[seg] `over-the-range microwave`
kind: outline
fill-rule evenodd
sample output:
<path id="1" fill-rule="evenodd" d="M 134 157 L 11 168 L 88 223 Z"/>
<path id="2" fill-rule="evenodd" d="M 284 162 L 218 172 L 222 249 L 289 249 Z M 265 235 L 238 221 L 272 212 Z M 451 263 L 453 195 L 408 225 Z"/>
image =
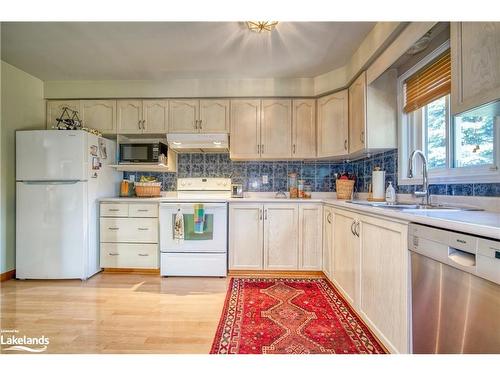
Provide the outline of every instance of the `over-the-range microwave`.
<path id="1" fill-rule="evenodd" d="M 143 143 L 120 143 L 119 158 L 120 163 L 158 163 L 161 155 L 167 156 L 168 147 L 165 143 L 158 141 L 159 142 Z"/>

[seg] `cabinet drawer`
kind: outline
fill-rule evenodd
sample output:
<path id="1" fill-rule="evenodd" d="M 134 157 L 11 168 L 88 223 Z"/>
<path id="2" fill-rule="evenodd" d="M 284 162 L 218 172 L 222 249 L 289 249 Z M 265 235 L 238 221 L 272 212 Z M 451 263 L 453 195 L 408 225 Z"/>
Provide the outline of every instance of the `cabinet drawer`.
<path id="1" fill-rule="evenodd" d="M 129 242 L 152 243 L 158 243 L 158 221 L 154 218 L 100 218 L 100 242 Z"/>
<path id="2" fill-rule="evenodd" d="M 158 268 L 158 244 L 129 244 L 107 243 L 101 243 L 100 248 L 100 258 L 101 262 L 100 266 L 104 268 Z"/>
<path id="3" fill-rule="evenodd" d="M 158 205 L 156 204 L 130 204 L 129 207 L 129 216 L 132 217 L 158 217 Z"/>
<path id="4" fill-rule="evenodd" d="M 129 206 L 128 204 L 114 203 L 101 203 L 100 208 L 100 216 L 103 217 L 126 217 L 128 216 Z"/>

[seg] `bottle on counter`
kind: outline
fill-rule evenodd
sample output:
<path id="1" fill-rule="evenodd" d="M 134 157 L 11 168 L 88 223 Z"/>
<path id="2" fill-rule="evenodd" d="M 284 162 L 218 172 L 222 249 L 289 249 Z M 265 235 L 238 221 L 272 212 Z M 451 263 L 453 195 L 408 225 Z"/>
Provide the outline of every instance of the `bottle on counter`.
<path id="1" fill-rule="evenodd" d="M 298 180 L 298 198 L 304 198 L 304 189 L 305 181 L 303 180 Z"/>
<path id="2" fill-rule="evenodd" d="M 296 173 L 290 173 L 288 176 L 288 182 L 289 188 L 290 198 L 298 198 L 298 189 L 297 182 L 298 174 Z"/>
<path id="3" fill-rule="evenodd" d="M 394 187 L 392 186 L 392 182 L 390 181 L 389 180 L 389 184 L 386 190 L 386 201 L 388 204 L 392 204 L 396 203 L 396 195 Z"/>

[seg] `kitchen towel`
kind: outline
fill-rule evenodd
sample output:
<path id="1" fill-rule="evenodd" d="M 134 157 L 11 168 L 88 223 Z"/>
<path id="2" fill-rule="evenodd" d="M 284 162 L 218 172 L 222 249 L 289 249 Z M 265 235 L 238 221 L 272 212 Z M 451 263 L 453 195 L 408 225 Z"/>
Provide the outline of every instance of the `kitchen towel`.
<path id="1" fill-rule="evenodd" d="M 193 214 L 194 222 L 194 233 L 199 234 L 203 234 L 204 228 L 204 215 L 205 217 L 204 210 L 204 205 L 202 204 L 196 203 L 198 204 L 194 204 L 194 216 Z"/>
<path id="2" fill-rule="evenodd" d="M 174 227 L 174 238 L 178 243 L 184 240 L 184 218 L 182 213 L 180 209 L 179 208 L 175 216 Z"/>

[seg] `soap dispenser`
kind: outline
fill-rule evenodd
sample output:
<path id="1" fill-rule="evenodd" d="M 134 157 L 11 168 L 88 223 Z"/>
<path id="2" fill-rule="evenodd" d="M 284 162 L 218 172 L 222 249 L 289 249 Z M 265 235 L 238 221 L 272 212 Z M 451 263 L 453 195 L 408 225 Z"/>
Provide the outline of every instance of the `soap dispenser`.
<path id="1" fill-rule="evenodd" d="M 396 201 L 396 195 L 394 187 L 393 188 L 392 183 L 393 182 L 389 181 L 389 184 L 386 190 L 386 202 L 389 204 L 394 204 Z"/>

